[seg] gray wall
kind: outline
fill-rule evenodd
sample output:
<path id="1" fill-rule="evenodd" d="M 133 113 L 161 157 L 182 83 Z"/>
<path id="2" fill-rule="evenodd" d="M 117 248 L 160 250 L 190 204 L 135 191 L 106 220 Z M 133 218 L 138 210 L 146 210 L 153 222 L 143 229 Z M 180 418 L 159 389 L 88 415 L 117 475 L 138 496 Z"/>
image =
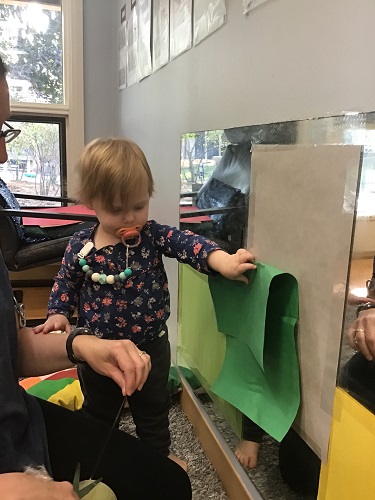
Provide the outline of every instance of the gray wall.
<path id="1" fill-rule="evenodd" d="M 110 136 L 118 134 L 118 103 L 117 74 L 115 70 L 118 58 L 117 51 L 117 41 L 118 19 L 117 0 L 83 0 L 83 18 L 84 82 L 85 117 L 85 143 L 99 136 Z"/>
<path id="2" fill-rule="evenodd" d="M 375 63 L 371 53 L 375 43 L 373 20 L 375 16 L 375 2 L 371 0 L 270 0 L 252 12 L 248 18 L 243 17 L 243 2 L 239 0 L 227 0 L 227 23 L 199 45 L 191 49 L 145 80 L 123 91 L 114 90 L 115 103 L 106 90 L 116 85 L 117 71 L 117 33 L 121 8 L 126 0 L 99 1 L 85 0 L 85 17 L 86 137 L 104 133 L 103 120 L 108 127 L 113 126 L 113 117 L 120 113 L 117 133 L 130 137 L 142 147 L 149 160 L 156 182 L 156 192 L 151 208 L 150 216 L 164 223 L 178 225 L 180 133 L 187 131 L 221 128 L 330 115 L 350 111 L 375 111 Z M 176 331 L 177 277 L 177 264 L 168 262 L 167 266 L 172 294 L 172 315 L 170 323 L 173 339 Z M 102 66 L 99 72 L 96 63 L 98 51 L 109 57 L 105 64 L 110 74 L 106 75 Z M 101 27 L 105 21 L 106 30 Z"/>

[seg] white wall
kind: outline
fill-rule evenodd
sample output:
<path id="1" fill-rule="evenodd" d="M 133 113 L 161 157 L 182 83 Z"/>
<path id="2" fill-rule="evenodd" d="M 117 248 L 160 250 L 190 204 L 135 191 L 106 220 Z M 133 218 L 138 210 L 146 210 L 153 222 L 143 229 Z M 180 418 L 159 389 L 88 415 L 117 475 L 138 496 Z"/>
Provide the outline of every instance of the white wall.
<path id="1" fill-rule="evenodd" d="M 85 143 L 99 136 L 110 136 L 118 134 L 118 99 L 116 66 L 118 58 L 116 49 L 117 45 L 118 13 L 116 0 L 105 1 L 101 0 L 84 0 L 83 6 L 84 10 L 84 24 L 83 28 L 84 34 L 84 57 L 83 61 L 84 69 L 85 131 Z"/>
<path id="2" fill-rule="evenodd" d="M 348 111 L 375 111 L 375 65 L 372 53 L 375 42 L 373 23 L 375 16 L 375 1 L 369 0 L 270 0 L 252 12 L 248 18 L 243 17 L 243 0 L 227 0 L 227 23 L 199 45 L 191 49 L 143 81 L 121 92 L 117 91 L 117 31 L 120 21 L 120 9 L 126 0 L 85 0 L 85 104 L 86 138 L 90 139 L 98 135 L 123 134 L 138 142 L 148 157 L 156 182 L 156 193 L 151 209 L 151 216 L 164 223 L 178 225 L 180 133 L 187 131 L 221 128 L 330 115 Z M 172 295 L 172 310 L 177 304 L 177 266 L 173 263 L 167 263 Z M 174 310 L 169 324 L 174 336 L 176 329 L 176 314 Z M 119 113 L 118 127 L 113 128 Z"/>

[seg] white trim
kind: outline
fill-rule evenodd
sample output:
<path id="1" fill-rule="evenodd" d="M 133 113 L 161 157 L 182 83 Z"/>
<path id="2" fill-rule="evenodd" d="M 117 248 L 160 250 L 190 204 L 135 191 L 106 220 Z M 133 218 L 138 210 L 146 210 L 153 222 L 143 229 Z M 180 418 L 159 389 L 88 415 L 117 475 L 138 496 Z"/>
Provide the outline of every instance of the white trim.
<path id="1" fill-rule="evenodd" d="M 68 112 L 66 125 L 67 143 L 67 184 L 68 194 L 73 193 L 74 179 L 74 166 L 83 147 L 84 143 L 84 100 L 83 77 L 83 4 L 82 0 L 62 0 L 63 30 L 64 78 L 64 97 Z"/>
<path id="2" fill-rule="evenodd" d="M 11 103 L 11 110 L 12 114 L 17 114 L 42 115 L 48 115 L 69 116 L 69 109 L 68 105 L 54 104 L 22 103 L 13 101 Z"/>

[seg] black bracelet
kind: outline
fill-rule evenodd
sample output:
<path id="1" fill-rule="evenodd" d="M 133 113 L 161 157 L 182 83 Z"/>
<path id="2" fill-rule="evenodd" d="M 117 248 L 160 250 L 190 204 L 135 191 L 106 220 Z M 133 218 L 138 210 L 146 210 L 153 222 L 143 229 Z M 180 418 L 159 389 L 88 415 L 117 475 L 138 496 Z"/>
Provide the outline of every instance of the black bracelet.
<path id="1" fill-rule="evenodd" d="M 359 314 L 359 313 L 366 310 L 373 308 L 375 308 L 375 303 L 369 302 L 362 304 L 357 307 L 357 318 Z"/>
<path id="2" fill-rule="evenodd" d="M 77 358 L 74 354 L 73 349 L 73 345 L 72 345 L 74 340 L 77 335 L 93 335 L 92 331 L 90 329 L 83 327 L 75 327 L 71 332 L 67 338 L 66 343 L 66 348 L 67 356 L 72 363 L 74 364 L 83 363 L 84 361 Z"/>

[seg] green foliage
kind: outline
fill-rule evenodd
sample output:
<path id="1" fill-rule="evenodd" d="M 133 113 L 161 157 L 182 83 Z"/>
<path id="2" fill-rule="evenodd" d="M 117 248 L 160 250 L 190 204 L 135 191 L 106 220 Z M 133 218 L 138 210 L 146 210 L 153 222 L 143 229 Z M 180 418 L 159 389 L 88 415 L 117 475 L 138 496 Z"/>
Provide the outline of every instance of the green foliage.
<path id="1" fill-rule="evenodd" d="M 32 158 L 35 162 L 36 183 L 35 188 L 36 194 L 47 195 L 60 195 L 60 162 L 59 139 L 59 127 L 57 124 L 45 123 L 22 122 L 21 124 L 14 123 L 15 128 L 21 127 L 22 132 L 15 141 L 11 142 L 8 147 L 9 158 L 12 158 L 18 165 L 22 158 Z M 17 181 L 23 176 L 17 169 L 16 174 Z"/>
<path id="2" fill-rule="evenodd" d="M 13 5 L 0 5 L 0 51 L 9 67 L 11 78 L 25 80 L 31 83 L 32 90 L 39 101 L 53 103 L 63 103 L 62 43 L 62 19 L 60 11 L 44 9 L 43 14 L 46 23 L 46 29 L 40 29 L 27 18 L 28 7 Z"/>
<path id="3" fill-rule="evenodd" d="M 209 166 L 205 165 L 207 159 L 211 159 L 210 151 L 215 150 L 221 155 L 227 145 L 227 141 L 222 130 L 211 130 L 200 132 L 184 133 L 181 137 L 181 179 L 186 181 L 191 184 L 198 183 L 202 184 L 208 179 L 212 172 L 213 166 Z"/>

